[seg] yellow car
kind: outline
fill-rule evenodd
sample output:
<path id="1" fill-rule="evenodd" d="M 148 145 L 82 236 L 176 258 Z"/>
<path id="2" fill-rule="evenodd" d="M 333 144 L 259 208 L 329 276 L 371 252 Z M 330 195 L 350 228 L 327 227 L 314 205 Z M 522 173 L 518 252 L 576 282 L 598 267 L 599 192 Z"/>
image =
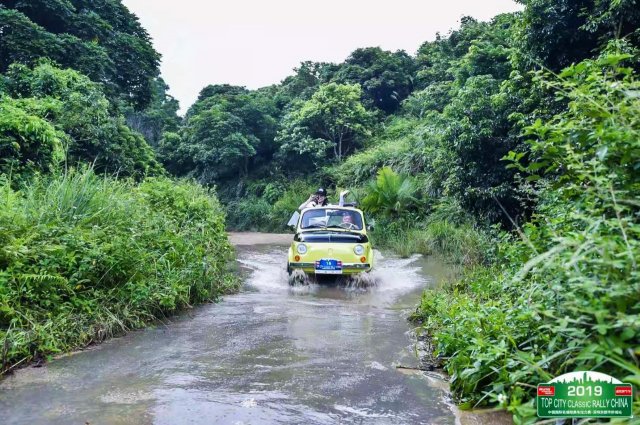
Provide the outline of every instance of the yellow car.
<path id="1" fill-rule="evenodd" d="M 373 264 L 373 248 L 367 235 L 366 226 L 362 211 L 353 207 L 326 206 L 304 209 L 290 224 L 295 225 L 296 232 L 288 253 L 287 269 L 289 273 L 299 270 L 311 275 L 349 275 L 371 271 Z"/>

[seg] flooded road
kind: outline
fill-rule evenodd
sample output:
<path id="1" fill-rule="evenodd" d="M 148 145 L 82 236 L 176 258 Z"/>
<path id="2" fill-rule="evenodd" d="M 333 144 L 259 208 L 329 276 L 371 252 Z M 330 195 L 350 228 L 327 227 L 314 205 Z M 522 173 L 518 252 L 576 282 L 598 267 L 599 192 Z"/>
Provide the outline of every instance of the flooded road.
<path id="1" fill-rule="evenodd" d="M 417 366 L 407 315 L 416 306 L 423 288 L 435 284 L 445 276 L 447 269 L 437 262 L 416 257 L 411 259 L 378 258 L 375 273 L 379 286 L 366 290 L 312 285 L 308 287 L 289 288 L 285 270 L 287 238 L 261 240 L 263 245 L 239 244 L 237 257 L 246 282 L 241 294 L 226 297 L 223 303 L 199 307 L 167 324 L 114 339 L 92 349 L 53 361 L 44 367 L 24 369 L 0 383 L 0 424 L 260 424 L 283 423 L 325 424 L 454 424 L 456 419 L 446 397 L 446 384 L 419 374 L 404 373 L 395 366 Z"/>

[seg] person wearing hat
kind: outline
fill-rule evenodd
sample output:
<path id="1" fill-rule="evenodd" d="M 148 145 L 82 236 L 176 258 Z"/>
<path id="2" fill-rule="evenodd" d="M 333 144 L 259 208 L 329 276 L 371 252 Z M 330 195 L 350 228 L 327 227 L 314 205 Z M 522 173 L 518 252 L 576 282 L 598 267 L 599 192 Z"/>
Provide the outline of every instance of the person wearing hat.
<path id="1" fill-rule="evenodd" d="M 322 206 L 326 206 L 328 204 L 327 193 L 324 188 L 319 188 L 315 193 L 310 196 L 307 200 L 300 205 L 299 209 L 302 210 L 306 208 L 310 208 Z"/>

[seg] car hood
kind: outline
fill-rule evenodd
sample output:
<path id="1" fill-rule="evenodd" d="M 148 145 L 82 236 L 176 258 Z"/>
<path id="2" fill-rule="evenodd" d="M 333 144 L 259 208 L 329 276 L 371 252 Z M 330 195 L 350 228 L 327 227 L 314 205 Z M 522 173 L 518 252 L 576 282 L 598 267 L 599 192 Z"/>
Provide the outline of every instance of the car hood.
<path id="1" fill-rule="evenodd" d="M 352 232 L 338 231 L 307 231 L 299 233 L 294 236 L 294 241 L 298 242 L 313 243 L 368 243 L 368 237 L 364 234 Z"/>

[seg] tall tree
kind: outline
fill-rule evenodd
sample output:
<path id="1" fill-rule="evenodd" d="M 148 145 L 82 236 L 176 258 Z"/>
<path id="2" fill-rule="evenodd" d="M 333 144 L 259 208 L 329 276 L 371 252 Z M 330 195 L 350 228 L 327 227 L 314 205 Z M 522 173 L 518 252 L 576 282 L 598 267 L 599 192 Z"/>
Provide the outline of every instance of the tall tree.
<path id="1" fill-rule="evenodd" d="M 178 134 L 172 133 L 166 134 L 160 145 L 160 154 L 166 166 L 175 174 L 192 176 L 205 184 L 231 183 L 246 176 L 250 170 L 270 161 L 277 147 L 274 143 L 277 122 L 278 110 L 273 99 L 262 91 L 250 91 L 243 87 L 227 85 L 209 85 L 202 90 L 198 100 L 187 112 L 184 124 Z"/>
<path id="2" fill-rule="evenodd" d="M 153 90 L 151 102 L 145 110 L 141 111 L 137 111 L 132 107 L 126 108 L 125 113 L 127 123 L 132 129 L 141 133 L 153 148 L 157 147 L 165 132 L 177 132 L 182 121 L 178 113 L 180 107 L 179 102 L 168 93 L 169 87 L 161 77 L 154 79 L 152 87 Z"/>
<path id="3" fill-rule="evenodd" d="M 284 117 L 281 128 L 276 140 L 282 144 L 281 149 L 282 153 L 292 152 L 300 155 L 309 154 L 318 160 L 325 160 L 328 152 L 333 151 L 333 158 L 340 162 L 345 154 L 349 153 L 358 145 L 360 137 L 370 134 L 367 125 L 370 121 L 371 116 L 366 110 L 361 102 L 362 91 L 359 85 L 330 83 L 320 87 L 307 102 L 302 102 Z"/>
<path id="4" fill-rule="evenodd" d="M 70 165 L 80 162 L 92 163 L 99 172 L 117 173 L 124 176 L 138 176 L 161 173 L 161 168 L 152 150 L 141 135 L 133 131 L 125 125 L 124 117 L 113 113 L 113 109 L 98 84 L 91 81 L 85 76 L 72 69 L 62 70 L 48 63 L 44 62 L 32 69 L 24 65 L 13 64 L 4 77 L 4 87 L 0 96 L 6 108 L 14 117 L 14 121 L 7 118 L 8 123 L 22 120 L 26 131 L 6 130 L 3 136 L 7 142 L 13 138 L 15 144 L 24 144 L 25 148 L 19 155 L 29 155 L 28 149 L 42 150 L 45 145 L 63 144 L 66 152 L 66 161 Z M 24 140 L 25 134 L 37 135 L 35 130 L 29 130 L 29 122 L 36 128 L 42 128 L 41 135 L 31 141 Z M 49 129 L 49 125 L 56 130 L 56 138 Z M 50 168 L 39 166 L 44 171 Z M 57 138 L 60 142 L 54 143 Z"/>
<path id="5" fill-rule="evenodd" d="M 378 47 L 356 49 L 340 67 L 332 80 L 342 83 L 360 84 L 364 94 L 364 100 L 388 114 L 397 110 L 401 102 L 412 92 L 415 67 L 413 59 L 405 52 L 401 50 L 394 52 L 385 51 Z"/>
<path id="6" fill-rule="evenodd" d="M 517 57 L 520 67 L 526 69 L 545 67 L 557 72 L 563 68 L 586 58 L 594 57 L 612 39 L 625 38 L 635 46 L 640 48 L 640 6 L 636 0 L 517 0 L 526 6 L 520 24 L 519 45 Z"/>
<path id="7" fill-rule="evenodd" d="M 64 67 L 71 67 L 90 77 L 94 81 L 103 84 L 107 94 L 112 100 L 121 99 L 141 110 L 150 103 L 153 91 L 152 82 L 159 72 L 159 54 L 154 50 L 149 36 L 132 13 L 118 0 L 4 0 L 0 9 L 0 72 L 5 72 L 12 63 L 17 62 L 32 65 L 42 58 L 47 57 Z"/>

